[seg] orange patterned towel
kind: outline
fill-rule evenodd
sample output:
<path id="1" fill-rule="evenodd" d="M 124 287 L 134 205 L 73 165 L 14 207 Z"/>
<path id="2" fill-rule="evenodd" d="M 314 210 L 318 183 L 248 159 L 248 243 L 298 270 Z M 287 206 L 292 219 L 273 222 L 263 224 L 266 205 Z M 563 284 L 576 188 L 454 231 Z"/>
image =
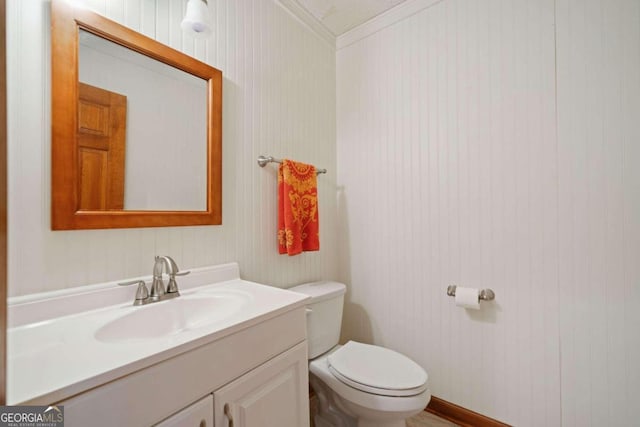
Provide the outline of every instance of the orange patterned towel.
<path id="1" fill-rule="evenodd" d="M 280 254 L 296 255 L 304 251 L 319 251 L 319 231 L 316 170 L 315 166 L 284 159 L 278 170 L 278 245 Z"/>

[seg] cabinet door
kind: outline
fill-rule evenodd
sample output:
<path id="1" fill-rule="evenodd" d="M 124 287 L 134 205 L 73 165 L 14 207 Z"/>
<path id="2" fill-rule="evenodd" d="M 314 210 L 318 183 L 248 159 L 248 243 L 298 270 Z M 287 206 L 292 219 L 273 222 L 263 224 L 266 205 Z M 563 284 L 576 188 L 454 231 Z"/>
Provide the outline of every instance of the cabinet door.
<path id="1" fill-rule="evenodd" d="M 156 427 L 213 427 L 213 395 L 208 395 L 208 396 L 187 407 L 156 425 Z"/>
<path id="2" fill-rule="evenodd" d="M 215 427 L 309 427 L 308 377 L 307 350 L 305 341 L 244 375 L 214 393 L 215 411 Z"/>

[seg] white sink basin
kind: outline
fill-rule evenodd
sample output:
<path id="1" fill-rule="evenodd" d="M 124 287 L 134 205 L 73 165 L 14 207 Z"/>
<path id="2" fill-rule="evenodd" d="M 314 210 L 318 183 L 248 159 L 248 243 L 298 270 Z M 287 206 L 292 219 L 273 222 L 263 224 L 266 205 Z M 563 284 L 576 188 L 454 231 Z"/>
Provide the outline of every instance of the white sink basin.
<path id="1" fill-rule="evenodd" d="M 95 338 L 102 342 L 116 342 L 145 340 L 149 339 L 164 338 L 188 330 L 192 330 L 224 320 L 238 312 L 249 302 L 250 296 L 244 293 L 224 292 L 219 291 L 214 294 L 203 292 L 138 307 L 132 311 L 107 323 L 95 331 Z"/>

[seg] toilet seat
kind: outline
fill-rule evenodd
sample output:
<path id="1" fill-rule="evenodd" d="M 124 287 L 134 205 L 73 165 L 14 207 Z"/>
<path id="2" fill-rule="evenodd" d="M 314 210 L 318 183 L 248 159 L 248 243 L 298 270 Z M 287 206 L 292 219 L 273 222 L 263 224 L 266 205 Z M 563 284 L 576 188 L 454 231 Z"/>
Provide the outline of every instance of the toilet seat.
<path id="1" fill-rule="evenodd" d="M 406 356 L 386 348 L 350 341 L 327 356 L 329 371 L 339 380 L 345 384 L 358 390 L 368 393 L 385 396 L 412 396 L 420 394 L 426 390 L 428 377 L 426 371 Z"/>

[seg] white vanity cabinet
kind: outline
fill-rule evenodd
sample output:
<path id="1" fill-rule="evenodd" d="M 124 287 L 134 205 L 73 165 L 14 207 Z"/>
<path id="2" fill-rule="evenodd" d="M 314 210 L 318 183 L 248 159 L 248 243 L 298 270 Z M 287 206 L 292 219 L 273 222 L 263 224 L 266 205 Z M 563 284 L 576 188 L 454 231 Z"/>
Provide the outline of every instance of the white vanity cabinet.
<path id="1" fill-rule="evenodd" d="M 301 427 L 309 425 L 308 387 L 307 374 L 307 353 L 306 344 L 301 344 L 246 374 L 229 384 L 214 392 L 215 410 L 215 427 L 221 427 Z"/>
<path id="2" fill-rule="evenodd" d="M 65 408 L 65 426 L 149 426 L 158 424 L 163 427 L 200 427 L 208 405 L 212 404 L 210 414 L 214 419 L 213 424 L 205 423 L 206 427 L 309 427 L 307 346 L 304 305 L 246 326 L 242 329 L 211 342 L 197 341 L 191 344 L 193 348 L 150 365 L 142 360 L 140 370 L 57 403 Z M 224 414 L 225 405 L 230 418 Z"/>
<path id="3" fill-rule="evenodd" d="M 156 427 L 213 427 L 213 413 L 214 407 L 212 394 L 191 405 L 158 424 Z"/>

